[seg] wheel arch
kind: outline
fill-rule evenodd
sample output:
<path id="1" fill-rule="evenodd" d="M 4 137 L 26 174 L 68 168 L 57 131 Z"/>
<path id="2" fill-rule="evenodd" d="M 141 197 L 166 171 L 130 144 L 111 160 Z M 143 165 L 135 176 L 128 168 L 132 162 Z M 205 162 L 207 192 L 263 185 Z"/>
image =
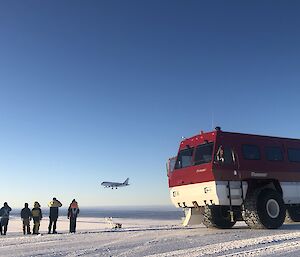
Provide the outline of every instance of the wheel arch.
<path id="1" fill-rule="evenodd" d="M 247 180 L 248 186 L 247 192 L 246 196 L 252 193 L 254 190 L 259 189 L 263 190 L 264 189 L 271 189 L 278 192 L 282 197 L 283 195 L 283 191 L 282 189 L 279 181 L 275 179 L 249 179 L 251 180 Z"/>

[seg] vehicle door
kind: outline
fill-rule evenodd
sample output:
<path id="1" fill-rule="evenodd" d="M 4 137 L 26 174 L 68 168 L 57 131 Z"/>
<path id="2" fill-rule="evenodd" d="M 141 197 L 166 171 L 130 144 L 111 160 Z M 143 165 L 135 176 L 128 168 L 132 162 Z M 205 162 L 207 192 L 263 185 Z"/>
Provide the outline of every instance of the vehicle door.
<path id="1" fill-rule="evenodd" d="M 215 150 L 214 161 L 214 172 L 216 180 L 239 180 L 239 176 L 237 154 L 236 156 L 234 149 L 229 145 L 225 144 L 221 144 L 217 146 L 216 146 Z"/>

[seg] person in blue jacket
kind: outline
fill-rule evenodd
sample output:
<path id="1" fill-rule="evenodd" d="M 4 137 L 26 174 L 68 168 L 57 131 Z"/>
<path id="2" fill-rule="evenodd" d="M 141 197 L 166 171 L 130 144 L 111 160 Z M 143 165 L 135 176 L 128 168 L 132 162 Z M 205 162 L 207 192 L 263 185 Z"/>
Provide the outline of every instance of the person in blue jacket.
<path id="1" fill-rule="evenodd" d="M 0 230 L 0 234 L 2 235 L 6 235 L 8 226 L 9 218 L 9 213 L 10 213 L 12 209 L 8 206 L 7 202 L 5 202 L 3 207 L 0 210 L 1 223 Z"/>

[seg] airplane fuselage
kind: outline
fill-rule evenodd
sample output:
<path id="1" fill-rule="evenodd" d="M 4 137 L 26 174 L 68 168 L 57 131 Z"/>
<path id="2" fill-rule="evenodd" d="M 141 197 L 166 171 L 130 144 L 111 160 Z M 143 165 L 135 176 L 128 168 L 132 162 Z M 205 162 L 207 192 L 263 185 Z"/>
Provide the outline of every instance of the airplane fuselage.
<path id="1" fill-rule="evenodd" d="M 127 178 L 123 183 L 115 182 L 102 182 L 101 185 L 105 187 L 115 188 L 117 189 L 119 187 L 124 187 L 130 185 L 128 184 L 129 178 Z"/>
<path id="2" fill-rule="evenodd" d="M 127 186 L 122 183 L 110 182 L 102 182 L 101 184 L 102 186 L 111 187 L 118 187 Z"/>

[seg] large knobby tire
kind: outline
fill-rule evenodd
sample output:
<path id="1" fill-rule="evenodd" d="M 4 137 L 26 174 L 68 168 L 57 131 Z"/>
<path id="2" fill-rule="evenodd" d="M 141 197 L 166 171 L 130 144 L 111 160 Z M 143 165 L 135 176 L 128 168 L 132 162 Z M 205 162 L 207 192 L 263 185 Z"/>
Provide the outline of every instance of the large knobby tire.
<path id="1" fill-rule="evenodd" d="M 245 209 L 243 213 L 243 218 L 246 223 L 250 228 L 259 229 L 263 229 L 265 228 L 270 229 L 274 229 L 279 228 L 283 224 L 285 217 L 286 213 L 286 209 L 283 200 L 281 196 L 277 191 L 270 189 L 266 189 L 262 190 L 260 189 L 256 189 L 247 195 L 244 205 Z"/>
<path id="2" fill-rule="evenodd" d="M 205 206 L 203 209 L 203 224 L 208 228 L 220 228 L 225 229 L 233 227 L 236 222 L 237 221 L 231 221 L 230 213 L 229 212 L 229 208 L 226 206 Z"/>
<path id="3" fill-rule="evenodd" d="M 286 215 L 285 222 L 287 223 L 300 222 L 300 206 L 288 206 L 286 211 Z"/>

